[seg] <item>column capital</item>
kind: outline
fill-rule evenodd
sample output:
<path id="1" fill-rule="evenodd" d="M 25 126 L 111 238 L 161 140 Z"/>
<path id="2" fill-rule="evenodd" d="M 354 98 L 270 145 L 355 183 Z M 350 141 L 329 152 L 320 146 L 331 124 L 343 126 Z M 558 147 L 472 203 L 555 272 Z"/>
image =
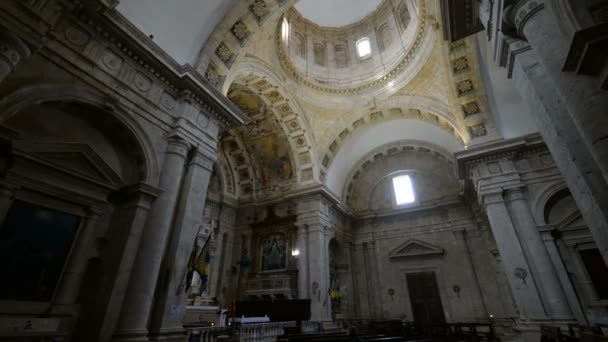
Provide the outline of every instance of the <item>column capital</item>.
<path id="1" fill-rule="evenodd" d="M 197 165 L 210 172 L 214 171 L 213 170 L 213 166 L 217 158 L 217 154 L 213 156 L 211 156 L 207 153 L 205 153 L 199 149 L 197 149 L 191 156 L 190 164 L 193 165 Z"/>
<path id="2" fill-rule="evenodd" d="M 526 196 L 525 193 L 526 189 L 523 185 L 519 187 L 512 188 L 505 190 L 505 196 L 507 201 L 510 202 L 518 200 L 526 200 Z"/>
<path id="3" fill-rule="evenodd" d="M 483 205 L 485 207 L 492 204 L 504 203 L 503 191 L 504 190 L 501 189 L 490 192 L 484 193 L 480 193 L 479 195 L 480 201 Z"/>
<path id="4" fill-rule="evenodd" d="M 308 224 L 304 223 L 296 223 L 294 226 L 296 231 L 299 233 L 303 233 L 307 232 L 309 227 Z"/>
<path id="5" fill-rule="evenodd" d="M 514 26 L 520 36 L 524 38 L 523 30 L 527 22 L 535 16 L 539 12 L 545 8 L 545 0 L 518 0 L 508 11 L 506 18 L 507 22 Z"/>
<path id="6" fill-rule="evenodd" d="M 86 215 L 87 219 L 94 220 L 96 220 L 100 218 L 104 215 L 105 211 L 103 208 L 97 207 L 90 207 L 86 209 Z"/>
<path id="7" fill-rule="evenodd" d="M 167 137 L 167 142 L 166 153 L 171 154 L 175 154 L 184 158 L 186 158 L 191 147 L 191 144 L 186 140 L 176 134 L 172 134 Z"/>
<path id="8" fill-rule="evenodd" d="M 140 183 L 125 187 L 114 193 L 110 195 L 110 201 L 119 203 L 128 204 L 134 204 L 149 209 L 151 204 L 162 192 L 162 190 L 148 184 L 140 182 Z"/>

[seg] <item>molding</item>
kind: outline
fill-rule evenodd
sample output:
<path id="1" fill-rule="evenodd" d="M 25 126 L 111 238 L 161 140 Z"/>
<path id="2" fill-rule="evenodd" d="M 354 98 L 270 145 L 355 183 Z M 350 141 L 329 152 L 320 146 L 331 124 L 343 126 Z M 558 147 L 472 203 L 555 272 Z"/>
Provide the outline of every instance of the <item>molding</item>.
<path id="1" fill-rule="evenodd" d="M 389 253 L 389 258 L 393 260 L 398 259 L 410 258 L 415 257 L 419 257 L 438 256 L 442 255 L 446 252 L 443 248 L 415 239 L 409 239 L 390 252 Z"/>
<path id="2" fill-rule="evenodd" d="M 528 153 L 541 149 L 546 150 L 547 148 L 543 139 L 539 133 L 535 133 L 516 138 L 491 142 L 486 144 L 477 145 L 473 148 L 455 154 L 458 165 L 458 174 L 461 179 L 467 179 L 471 166 L 483 162 L 501 159 L 501 158 L 514 156 L 519 153 Z"/>

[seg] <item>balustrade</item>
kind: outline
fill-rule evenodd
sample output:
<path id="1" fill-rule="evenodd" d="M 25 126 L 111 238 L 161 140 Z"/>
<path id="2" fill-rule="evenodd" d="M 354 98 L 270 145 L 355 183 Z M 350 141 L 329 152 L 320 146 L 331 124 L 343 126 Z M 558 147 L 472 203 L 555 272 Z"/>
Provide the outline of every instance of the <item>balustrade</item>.
<path id="1" fill-rule="evenodd" d="M 284 334 L 284 328 L 289 327 L 296 327 L 296 321 L 292 321 L 290 322 L 262 323 L 260 324 L 246 324 L 240 325 L 237 331 L 239 342 L 273 342 L 277 341 L 277 337 Z M 227 339 L 231 332 L 229 327 L 193 327 L 187 328 L 188 332 L 188 342 L 217 342 L 218 340 Z"/>

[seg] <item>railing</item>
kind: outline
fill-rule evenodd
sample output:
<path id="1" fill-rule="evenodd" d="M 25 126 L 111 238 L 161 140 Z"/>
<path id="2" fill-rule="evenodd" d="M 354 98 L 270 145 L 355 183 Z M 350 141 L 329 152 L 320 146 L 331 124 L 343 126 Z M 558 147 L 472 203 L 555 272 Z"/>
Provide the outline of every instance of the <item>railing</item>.
<path id="1" fill-rule="evenodd" d="M 301 333 L 304 334 L 317 334 L 322 333 L 323 328 L 322 323 L 321 321 L 302 321 L 301 324 Z"/>
<path id="2" fill-rule="evenodd" d="M 273 273 L 269 274 L 259 273 L 248 279 L 247 284 L 246 294 L 250 295 L 283 294 L 283 295 L 290 296 L 292 292 L 297 291 L 297 273 L 293 272 L 285 272 L 283 273 Z"/>
<path id="3" fill-rule="evenodd" d="M 224 336 L 228 337 L 230 332 L 228 327 L 221 327 L 217 328 L 213 327 L 187 327 L 188 333 L 188 342 L 216 342 L 219 336 Z"/>
<path id="4" fill-rule="evenodd" d="M 277 337 L 284 334 L 284 328 L 289 327 L 295 327 L 297 322 L 277 322 L 275 323 L 249 324 L 241 325 L 239 329 L 239 342 L 273 342 L 277 341 Z"/>

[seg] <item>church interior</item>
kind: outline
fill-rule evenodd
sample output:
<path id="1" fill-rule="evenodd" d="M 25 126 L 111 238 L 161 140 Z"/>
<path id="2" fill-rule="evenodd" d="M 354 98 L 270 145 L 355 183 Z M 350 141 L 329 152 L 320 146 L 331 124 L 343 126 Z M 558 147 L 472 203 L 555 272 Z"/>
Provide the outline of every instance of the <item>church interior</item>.
<path id="1" fill-rule="evenodd" d="M 1 0 L 0 9 L 0 341 L 33 342 L 211 342 L 608 341 L 608 0 Z"/>

